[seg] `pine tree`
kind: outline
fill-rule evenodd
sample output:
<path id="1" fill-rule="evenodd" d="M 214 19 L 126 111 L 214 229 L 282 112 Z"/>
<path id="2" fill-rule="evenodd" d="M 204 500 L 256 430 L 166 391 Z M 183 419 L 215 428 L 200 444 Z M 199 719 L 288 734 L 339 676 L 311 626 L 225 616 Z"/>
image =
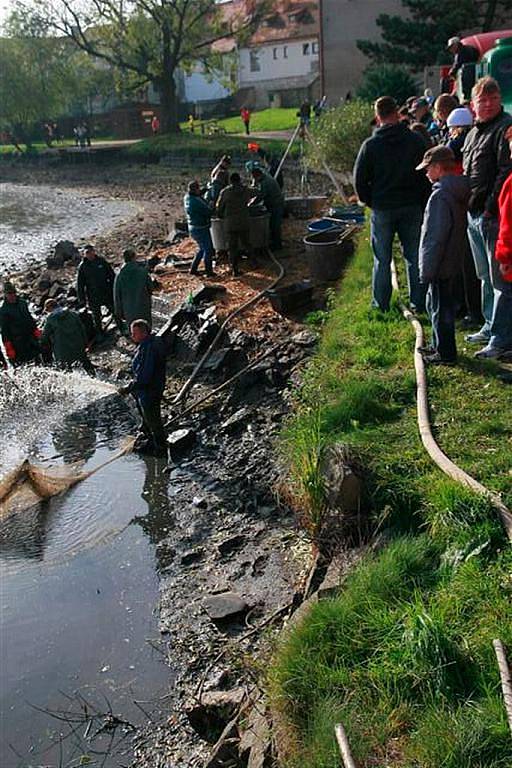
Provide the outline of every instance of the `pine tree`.
<path id="1" fill-rule="evenodd" d="M 408 13 L 407 17 L 382 14 L 377 18 L 377 24 L 382 30 L 382 42 L 359 40 L 357 44 L 360 50 L 375 63 L 405 64 L 417 70 L 435 63 L 447 63 L 452 59 L 446 49 L 447 40 L 452 36 L 465 34 L 469 31 L 475 33 L 509 26 L 512 10 L 512 0 L 458 0 L 454 2 L 447 0 L 402 0 L 403 7 Z"/>

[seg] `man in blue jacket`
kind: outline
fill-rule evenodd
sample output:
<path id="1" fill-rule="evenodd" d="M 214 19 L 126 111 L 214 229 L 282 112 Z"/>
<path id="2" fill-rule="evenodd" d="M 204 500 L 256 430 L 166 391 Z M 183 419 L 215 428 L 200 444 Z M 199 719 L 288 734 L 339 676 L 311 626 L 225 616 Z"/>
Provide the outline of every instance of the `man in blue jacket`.
<path id="1" fill-rule="evenodd" d="M 378 127 L 372 136 L 361 145 L 354 169 L 354 183 L 359 200 L 371 208 L 371 239 L 374 258 L 372 287 L 373 291 L 372 305 L 386 312 L 389 308 L 392 291 L 390 266 L 394 236 L 398 235 L 406 262 L 411 307 L 420 313 L 425 307 L 425 287 L 420 284 L 418 270 L 418 252 L 426 187 L 426 181 L 415 168 L 423 158 L 425 147 L 423 139 L 400 122 L 397 103 L 389 96 L 378 98 L 375 104 L 375 114 Z"/>
<path id="2" fill-rule="evenodd" d="M 206 276 L 214 278 L 213 263 L 214 250 L 210 232 L 212 210 L 206 201 L 202 198 L 199 182 L 196 180 L 189 183 L 188 188 L 188 192 L 184 197 L 184 205 L 188 226 L 190 236 L 195 240 L 199 248 L 192 262 L 190 273 L 195 275 L 198 274 L 198 268 L 203 258 L 205 263 Z"/>
<path id="3" fill-rule="evenodd" d="M 151 333 L 149 323 L 145 320 L 141 319 L 132 322 L 130 329 L 132 338 L 138 347 L 132 362 L 133 381 L 119 390 L 121 395 L 132 394 L 135 398 L 142 420 L 141 429 L 143 440 L 136 443 L 136 451 L 164 458 L 167 454 L 166 436 L 161 413 L 161 404 L 165 387 L 166 375 L 166 357 L 162 342 L 156 335 Z"/>

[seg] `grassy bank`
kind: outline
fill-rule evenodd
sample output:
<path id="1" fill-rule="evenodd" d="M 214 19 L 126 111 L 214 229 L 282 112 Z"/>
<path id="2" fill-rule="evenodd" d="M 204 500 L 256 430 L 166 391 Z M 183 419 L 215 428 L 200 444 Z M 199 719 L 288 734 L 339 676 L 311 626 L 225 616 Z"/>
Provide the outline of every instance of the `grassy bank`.
<path id="1" fill-rule="evenodd" d="M 251 113 L 250 128 L 251 132 L 262 132 L 288 130 L 294 129 L 297 123 L 297 114 L 298 108 L 270 108 Z M 239 114 L 229 117 L 216 120 L 217 124 L 223 128 L 229 133 L 238 134 L 245 132 L 245 128 Z M 184 121 L 181 125 L 182 130 L 188 130 L 188 121 Z M 202 124 L 202 120 L 195 120 L 196 128 Z M 208 119 L 203 122 L 208 123 Z"/>
<path id="2" fill-rule="evenodd" d="M 288 735 L 289 765 L 304 768 L 332 768 L 341 764 L 334 738 L 334 724 L 343 720 L 359 765 L 417 768 L 502 768 L 512 765 L 512 750 L 491 639 L 500 637 L 512 652 L 512 554 L 498 521 L 488 503 L 445 479 L 424 453 L 417 435 L 411 329 L 395 306 L 386 316 L 369 310 L 371 258 L 367 236 L 362 236 L 359 247 L 329 314 L 318 354 L 312 363 L 298 398 L 297 411 L 284 436 L 284 450 L 290 463 L 294 490 L 313 520 L 322 514 L 322 490 L 317 461 L 324 445 L 339 441 L 349 445 L 367 469 L 367 513 L 390 534 L 387 546 L 354 570 L 337 598 L 322 601 L 281 641 L 268 679 L 273 707 L 281 714 Z M 459 334 L 460 366 L 428 370 L 435 435 L 449 456 L 489 487 L 502 492 L 506 503 L 512 504 L 512 433 L 510 415 L 510 390 L 496 378 L 496 367 L 475 360 Z"/>
<path id="3" fill-rule="evenodd" d="M 197 132 L 193 134 L 184 132 L 180 134 L 163 134 L 141 140 L 125 150 L 126 157 L 138 157 L 159 158 L 167 155 L 179 153 L 186 157 L 219 157 L 223 154 L 230 154 L 235 155 L 246 154 L 250 157 L 247 148 L 248 139 L 240 136 L 226 135 L 204 136 Z M 280 154 L 286 146 L 286 142 L 278 140 L 265 140 L 263 145 L 268 151 Z"/>

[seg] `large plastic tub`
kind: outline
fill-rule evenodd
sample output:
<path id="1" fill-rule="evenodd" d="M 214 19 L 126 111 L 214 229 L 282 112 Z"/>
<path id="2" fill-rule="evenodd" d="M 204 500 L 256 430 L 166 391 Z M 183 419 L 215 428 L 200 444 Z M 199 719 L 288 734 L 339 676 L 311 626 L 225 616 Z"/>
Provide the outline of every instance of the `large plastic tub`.
<path id="1" fill-rule="evenodd" d="M 340 239 L 341 230 L 331 230 L 308 235 L 303 239 L 311 278 L 317 283 L 335 280 L 340 276 L 347 260 L 353 251 L 353 244 L 350 238 Z"/>
<path id="2" fill-rule="evenodd" d="M 225 222 L 221 219 L 212 219 L 211 221 L 210 230 L 213 246 L 216 252 L 228 250 L 227 235 L 225 228 Z"/>

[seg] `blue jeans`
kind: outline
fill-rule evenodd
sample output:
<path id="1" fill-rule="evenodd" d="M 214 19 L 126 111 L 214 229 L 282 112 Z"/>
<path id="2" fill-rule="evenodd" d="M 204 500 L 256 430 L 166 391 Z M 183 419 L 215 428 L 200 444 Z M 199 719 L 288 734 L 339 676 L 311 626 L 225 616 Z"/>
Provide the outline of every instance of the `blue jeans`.
<path id="1" fill-rule="evenodd" d="M 194 258 L 191 265 L 191 271 L 197 271 L 202 259 L 204 258 L 206 272 L 209 273 L 213 271 L 213 264 L 212 264 L 214 252 L 210 231 L 208 227 L 193 227 L 189 227 L 189 233 L 196 243 L 199 249 Z"/>
<path id="2" fill-rule="evenodd" d="M 443 360 L 454 362 L 457 357 L 455 334 L 455 323 L 456 305 L 454 291 L 454 282 L 453 277 L 431 283 L 428 287 L 427 298 L 427 309 L 432 325 L 432 345 Z"/>
<path id="3" fill-rule="evenodd" d="M 479 332 L 490 337 L 490 332 L 494 306 L 494 292 L 491 281 L 489 265 L 489 261 L 485 239 L 482 227 L 483 216 L 474 216 L 468 212 L 468 236 L 477 275 L 481 283 L 481 308 L 484 319 L 484 324 Z"/>
<path id="4" fill-rule="evenodd" d="M 392 257 L 393 243 L 396 234 L 399 238 L 407 268 L 407 275 L 410 303 L 415 310 L 421 312 L 425 310 L 425 301 L 426 287 L 419 283 L 418 254 L 423 213 L 421 206 L 415 205 L 386 210 L 372 210 L 371 219 L 371 241 L 374 257 L 372 284 L 372 305 L 384 311 L 388 311 L 392 292 L 391 273 L 390 265 Z"/>

